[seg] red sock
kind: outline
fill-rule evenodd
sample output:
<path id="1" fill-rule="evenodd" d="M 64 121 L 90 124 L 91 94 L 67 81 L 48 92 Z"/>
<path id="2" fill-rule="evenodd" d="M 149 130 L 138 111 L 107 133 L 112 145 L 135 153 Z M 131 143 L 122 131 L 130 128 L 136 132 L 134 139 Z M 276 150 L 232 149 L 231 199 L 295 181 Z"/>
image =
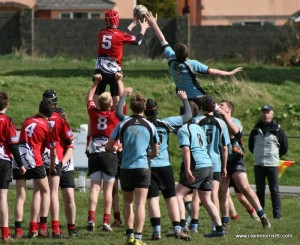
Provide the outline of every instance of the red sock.
<path id="1" fill-rule="evenodd" d="M 90 211 L 92 210 L 88 211 L 88 221 L 96 222 L 95 221 L 95 211 Z"/>
<path id="2" fill-rule="evenodd" d="M 52 223 L 52 231 L 57 234 L 61 233 L 60 232 L 60 227 L 59 229 L 60 222 L 58 221 L 52 221 L 51 225 Z"/>
<path id="3" fill-rule="evenodd" d="M 114 218 L 116 221 L 120 221 L 121 220 L 120 216 L 120 212 L 115 212 L 114 214 Z"/>
<path id="4" fill-rule="evenodd" d="M 110 214 L 104 214 L 103 217 L 103 223 L 110 224 Z"/>
<path id="5" fill-rule="evenodd" d="M 29 231 L 32 232 L 36 232 L 37 230 L 38 223 L 36 222 L 30 222 L 30 226 Z"/>
<path id="6" fill-rule="evenodd" d="M 231 219 L 235 221 L 239 220 L 237 219 L 239 218 L 237 214 L 231 217 Z"/>
<path id="7" fill-rule="evenodd" d="M 10 232 L 9 227 L 1 227 L 2 237 L 2 238 L 6 238 L 10 236 Z"/>
<path id="8" fill-rule="evenodd" d="M 254 208 L 252 206 L 251 208 L 246 211 L 250 214 L 253 214 L 254 212 Z"/>
<path id="9" fill-rule="evenodd" d="M 76 228 L 75 224 L 68 224 L 67 227 L 68 231 L 72 230 L 76 230 Z"/>

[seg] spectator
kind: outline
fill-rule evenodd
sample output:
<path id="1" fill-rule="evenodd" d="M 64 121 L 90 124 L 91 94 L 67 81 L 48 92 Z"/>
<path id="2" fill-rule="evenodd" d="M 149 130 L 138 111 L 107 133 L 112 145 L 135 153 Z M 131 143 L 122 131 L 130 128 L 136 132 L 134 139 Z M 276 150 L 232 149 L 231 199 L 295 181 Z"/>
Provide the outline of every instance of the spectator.
<path id="1" fill-rule="evenodd" d="M 251 132 L 249 138 L 249 149 L 254 158 L 254 172 L 257 195 L 262 206 L 264 209 L 265 203 L 265 181 L 267 177 L 270 192 L 274 219 L 282 219 L 281 206 L 281 201 L 279 189 L 279 179 L 278 174 L 279 158 L 288 152 L 288 142 L 284 130 L 281 128 L 279 123 L 273 120 L 274 116 L 273 108 L 269 105 L 264 105 L 261 110 L 261 119 L 254 127 Z"/>

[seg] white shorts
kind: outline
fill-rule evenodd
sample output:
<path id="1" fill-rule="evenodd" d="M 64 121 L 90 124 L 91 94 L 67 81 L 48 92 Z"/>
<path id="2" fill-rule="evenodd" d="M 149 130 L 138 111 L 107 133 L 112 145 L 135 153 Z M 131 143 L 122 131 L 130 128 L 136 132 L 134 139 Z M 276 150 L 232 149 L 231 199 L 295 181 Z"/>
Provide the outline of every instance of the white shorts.
<path id="1" fill-rule="evenodd" d="M 99 171 L 92 173 L 90 176 L 90 180 L 93 181 L 99 181 L 101 182 L 102 180 L 108 182 L 114 182 L 115 180 L 115 176 L 108 175 L 105 173 L 101 171 Z"/>

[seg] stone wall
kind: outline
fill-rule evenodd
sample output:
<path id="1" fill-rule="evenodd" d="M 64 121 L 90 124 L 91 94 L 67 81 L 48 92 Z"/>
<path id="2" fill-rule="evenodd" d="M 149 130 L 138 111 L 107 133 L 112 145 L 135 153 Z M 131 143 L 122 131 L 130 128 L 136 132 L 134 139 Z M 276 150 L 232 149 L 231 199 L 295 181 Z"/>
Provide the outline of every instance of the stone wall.
<path id="1" fill-rule="evenodd" d="M 236 59 L 246 62 L 272 62 L 277 54 L 288 49 L 288 47 L 296 42 L 296 32 L 300 33 L 300 28 L 297 30 L 287 26 L 280 27 L 270 26 L 203 26 L 202 27 L 192 26 L 188 27 L 188 21 L 186 17 L 175 17 L 177 18 L 159 20 L 159 25 L 171 46 L 178 42 L 182 42 L 189 45 L 191 52 L 190 56 L 202 60 L 221 60 L 225 58 Z M 23 50 L 30 54 L 37 54 L 49 56 L 64 55 L 68 55 L 80 58 L 91 57 L 95 57 L 97 53 L 97 41 L 98 31 L 104 27 L 104 20 L 77 20 L 55 19 L 32 19 L 32 10 L 23 10 L 19 13 L 5 12 L 0 12 L 0 54 L 11 53 L 14 48 Z M 153 31 L 150 27 L 146 33 L 143 43 L 141 47 L 134 47 L 129 45 L 125 45 L 124 52 L 124 56 L 134 55 L 154 58 L 162 56 L 162 49 Z M 128 19 L 120 21 L 120 29 L 125 30 L 131 20 Z M 136 27 L 132 34 L 138 35 L 139 27 Z"/>

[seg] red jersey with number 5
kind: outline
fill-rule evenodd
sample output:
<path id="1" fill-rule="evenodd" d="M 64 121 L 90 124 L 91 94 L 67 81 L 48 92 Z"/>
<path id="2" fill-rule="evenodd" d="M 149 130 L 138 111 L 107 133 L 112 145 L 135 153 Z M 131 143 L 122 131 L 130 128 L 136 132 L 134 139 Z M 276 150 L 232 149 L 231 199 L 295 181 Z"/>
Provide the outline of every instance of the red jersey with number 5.
<path id="1" fill-rule="evenodd" d="M 123 32 L 117 29 L 109 28 L 107 28 L 100 31 L 98 37 L 98 56 L 107 56 L 115 58 L 119 66 L 122 66 L 122 62 L 123 48 L 124 44 L 127 43 L 133 45 L 137 45 L 137 40 L 136 36 L 132 35 L 128 34 L 130 33 Z"/>
<path id="2" fill-rule="evenodd" d="M 16 132 L 16 128 L 11 118 L 2 113 L 0 113 L 0 160 L 4 160 L 11 161 L 12 157 L 12 155 L 8 147 L 8 145 L 13 144 L 17 144 L 18 142 L 18 138 Z"/>
<path id="3" fill-rule="evenodd" d="M 34 168 L 43 165 L 42 155 L 46 147 L 50 149 L 55 149 L 55 138 L 52 131 L 51 127 L 46 119 L 39 115 L 34 116 L 26 119 L 22 126 L 20 136 L 19 145 L 19 149 L 22 160 L 24 165 L 26 169 Z"/>
<path id="4" fill-rule="evenodd" d="M 104 152 L 105 150 L 105 144 L 106 144 L 111 133 L 116 126 L 119 122 L 118 118 L 116 116 L 115 111 L 101 111 L 97 109 L 95 104 L 93 100 L 89 100 L 87 105 L 88 111 L 91 127 L 91 132 L 92 140 L 90 148 L 90 153 Z"/>

